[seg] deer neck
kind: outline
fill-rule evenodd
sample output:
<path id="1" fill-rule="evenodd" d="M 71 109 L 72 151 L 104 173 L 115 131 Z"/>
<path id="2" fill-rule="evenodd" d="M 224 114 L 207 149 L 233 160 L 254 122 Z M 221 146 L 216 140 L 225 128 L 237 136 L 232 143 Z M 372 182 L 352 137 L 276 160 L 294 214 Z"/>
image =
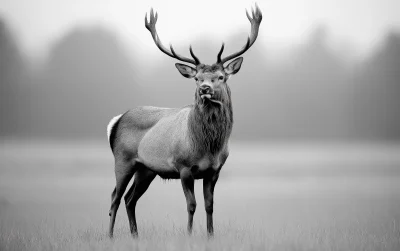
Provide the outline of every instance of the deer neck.
<path id="1" fill-rule="evenodd" d="M 194 150 L 199 153 L 208 153 L 215 154 L 221 151 L 225 146 L 228 140 L 232 130 L 233 120 L 233 116 L 232 107 L 229 88 L 225 96 L 218 101 L 221 103 L 216 103 L 208 101 L 203 102 L 200 97 L 196 96 L 194 105 L 189 117 L 189 133 Z"/>

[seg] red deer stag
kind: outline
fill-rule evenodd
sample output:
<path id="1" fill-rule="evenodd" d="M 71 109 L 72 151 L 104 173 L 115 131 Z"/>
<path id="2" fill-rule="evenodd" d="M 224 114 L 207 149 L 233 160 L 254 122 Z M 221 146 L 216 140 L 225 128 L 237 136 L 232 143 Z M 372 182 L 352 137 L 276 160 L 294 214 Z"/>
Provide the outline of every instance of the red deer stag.
<path id="1" fill-rule="evenodd" d="M 187 231 L 191 234 L 196 204 L 194 189 L 194 179 L 203 179 L 203 189 L 207 219 L 207 229 L 209 237 L 213 235 L 213 193 L 220 171 L 228 156 L 228 141 L 232 130 L 233 120 L 230 87 L 226 84 L 229 77 L 239 71 L 243 60 L 240 56 L 250 48 L 256 40 L 262 18 L 262 14 L 257 4 L 255 10 L 252 10 L 252 17 L 245 11 L 251 24 L 251 33 L 244 47 L 239 51 L 221 59 L 224 48 L 224 43 L 218 53 L 217 62 L 211 65 L 202 64 L 190 48 L 190 53 L 193 59 L 187 58 L 177 54 L 171 45 L 169 51 L 161 42 L 155 27 L 158 15 L 151 10 L 149 22 L 145 16 L 145 27 L 149 30 L 156 45 L 164 53 L 171 57 L 196 66 L 192 67 L 184 64 L 176 63 L 176 68 L 185 78 L 194 78 L 197 86 L 195 93 L 194 104 L 179 108 L 140 107 L 128 111 L 112 119 L 108 126 L 108 138 L 115 160 L 116 186 L 112 193 L 111 200 L 109 232 L 109 236 L 112 237 L 117 212 L 121 199 L 130 180 L 135 173 L 134 181 L 131 187 L 124 197 L 131 232 L 134 237 L 138 236 L 135 209 L 137 202 L 157 175 L 165 179 L 180 179 L 187 204 L 188 220 Z M 224 63 L 234 59 L 225 68 Z"/>

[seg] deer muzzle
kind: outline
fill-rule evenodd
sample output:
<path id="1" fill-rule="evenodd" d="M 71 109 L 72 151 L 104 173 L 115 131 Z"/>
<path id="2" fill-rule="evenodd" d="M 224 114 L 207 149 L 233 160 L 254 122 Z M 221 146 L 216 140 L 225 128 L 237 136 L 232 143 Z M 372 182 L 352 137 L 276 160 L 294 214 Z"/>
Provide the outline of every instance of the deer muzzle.
<path id="1" fill-rule="evenodd" d="M 204 84 L 199 87 L 199 94 L 202 99 L 206 98 L 211 99 L 211 98 L 213 94 L 213 90 L 211 86 Z"/>

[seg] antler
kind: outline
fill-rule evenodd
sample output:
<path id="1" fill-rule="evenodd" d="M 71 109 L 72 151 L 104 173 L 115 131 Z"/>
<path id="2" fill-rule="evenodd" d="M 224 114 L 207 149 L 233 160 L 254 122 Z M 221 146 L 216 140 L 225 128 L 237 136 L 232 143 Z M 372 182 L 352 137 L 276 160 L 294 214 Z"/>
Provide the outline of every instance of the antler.
<path id="1" fill-rule="evenodd" d="M 252 18 L 251 18 L 246 9 L 246 14 L 251 24 L 251 33 L 247 40 L 246 44 L 240 51 L 230 55 L 222 59 L 221 58 L 224 48 L 224 42 L 222 45 L 217 58 L 217 63 L 221 64 L 222 65 L 226 62 L 241 55 L 249 49 L 253 44 L 257 38 L 260 24 L 262 20 L 262 13 L 260 9 L 257 4 L 255 4 L 256 8 L 255 11 L 252 7 Z"/>
<path id="2" fill-rule="evenodd" d="M 146 12 L 145 21 L 145 26 L 150 32 L 156 45 L 161 51 L 169 56 L 177 59 L 184 62 L 190 63 L 196 65 L 200 64 L 200 63 L 199 59 L 194 55 L 191 45 L 190 48 L 190 53 L 193 59 L 188 58 L 178 55 L 174 50 L 172 46 L 172 44 L 170 44 L 170 51 L 165 48 L 161 42 L 158 36 L 155 26 L 158 18 L 158 14 L 157 13 L 153 14 L 153 10 L 151 7 L 150 16 L 150 20 L 148 23 L 147 14 Z"/>

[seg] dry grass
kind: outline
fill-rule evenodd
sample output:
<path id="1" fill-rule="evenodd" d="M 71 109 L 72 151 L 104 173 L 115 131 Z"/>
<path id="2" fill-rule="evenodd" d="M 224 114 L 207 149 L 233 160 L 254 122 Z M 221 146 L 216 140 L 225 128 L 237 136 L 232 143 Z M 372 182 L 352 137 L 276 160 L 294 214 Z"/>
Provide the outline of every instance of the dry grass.
<path id="1" fill-rule="evenodd" d="M 196 183 L 198 207 L 195 217 L 194 235 L 187 236 L 185 230 L 186 218 L 185 203 L 179 182 L 156 179 L 148 191 L 140 201 L 137 210 L 140 239 L 132 239 L 129 233 L 126 213 L 122 202 L 119 212 L 114 239 L 110 240 L 106 235 L 110 195 L 113 187 L 112 158 L 108 150 L 101 145 L 85 143 L 53 144 L 23 144 L 19 143 L 3 145 L 0 154 L 0 250 L 394 250 L 400 250 L 400 172 L 397 148 L 382 148 L 381 152 L 368 148 L 368 162 L 359 158 L 366 151 L 359 148 L 350 154 L 346 151 L 330 153 L 332 149 L 324 151 L 318 146 L 318 158 L 313 158 L 313 151 L 287 149 L 281 153 L 261 146 L 246 147 L 233 145 L 231 159 L 216 188 L 215 209 L 215 238 L 207 239 L 205 227 L 205 217 L 201 193 L 201 182 Z M 254 161 L 251 166 L 245 165 L 247 157 Z M 243 175 L 245 167 L 250 170 Z M 294 167 L 293 162 L 301 163 Z"/>
<path id="2" fill-rule="evenodd" d="M 321 226 L 316 229 L 311 229 L 301 225 L 295 226 L 284 226 L 277 230 L 263 229 L 258 226 L 251 225 L 219 224 L 216 229 L 216 238 L 209 240 L 206 236 L 203 229 L 196 228 L 193 236 L 187 236 L 183 228 L 170 229 L 166 226 L 160 225 L 148 225 L 142 222 L 146 227 L 141 228 L 141 235 L 139 239 L 131 239 L 126 227 L 116 229 L 115 237 L 112 241 L 105 235 L 105 226 L 92 226 L 82 229 L 72 228 L 66 225 L 62 226 L 46 221 L 28 227 L 4 225 L 4 220 L 2 224 L 2 228 L 0 236 L 1 250 L 391 250 L 396 251 L 399 247 L 399 231 L 394 225 L 399 223 L 395 220 L 379 226 L 371 226 L 367 228 L 363 226 L 351 226 L 347 230 L 337 226 Z"/>

